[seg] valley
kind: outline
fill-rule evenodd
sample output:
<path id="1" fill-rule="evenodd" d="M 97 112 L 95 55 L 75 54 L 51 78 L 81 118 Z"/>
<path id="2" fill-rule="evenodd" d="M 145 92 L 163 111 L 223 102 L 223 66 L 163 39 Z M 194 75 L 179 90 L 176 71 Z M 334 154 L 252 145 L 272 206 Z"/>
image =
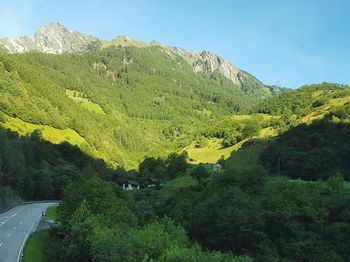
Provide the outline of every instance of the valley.
<path id="1" fill-rule="evenodd" d="M 23 200 L 62 200 L 55 217 L 60 223 L 57 227 L 38 235 L 41 251 L 37 255 L 44 261 L 195 261 L 239 262 L 262 261 L 348 261 L 349 253 L 350 215 L 350 167 L 348 159 L 350 155 L 350 86 L 334 83 L 312 84 L 293 89 L 265 85 L 254 76 L 230 63 L 225 59 L 208 51 L 196 52 L 166 45 L 156 41 L 142 43 L 127 36 L 120 36 L 110 41 L 70 30 L 57 22 L 40 27 L 32 37 L 0 39 L 0 116 L 0 197 L 19 197 Z"/>

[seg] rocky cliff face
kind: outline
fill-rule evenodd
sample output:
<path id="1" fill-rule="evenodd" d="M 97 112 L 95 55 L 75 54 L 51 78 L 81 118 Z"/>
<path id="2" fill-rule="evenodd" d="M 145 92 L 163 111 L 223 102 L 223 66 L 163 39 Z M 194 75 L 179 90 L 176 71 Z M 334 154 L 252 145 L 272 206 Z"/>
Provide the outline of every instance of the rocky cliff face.
<path id="1" fill-rule="evenodd" d="M 58 23 L 51 23 L 51 24 L 39 27 L 32 37 L 26 37 L 0 39 L 0 44 L 11 53 L 21 53 L 31 51 L 36 51 L 48 53 L 61 54 L 67 52 L 79 52 L 87 50 L 89 44 L 100 43 L 97 48 L 112 46 L 134 46 L 140 48 L 152 46 L 157 46 L 168 52 L 171 55 L 178 55 L 185 59 L 192 67 L 195 73 L 206 73 L 210 74 L 216 72 L 222 75 L 233 82 L 235 84 L 241 84 L 242 80 L 241 75 L 245 73 L 221 57 L 208 51 L 198 52 L 189 51 L 182 48 L 167 46 L 155 41 L 149 42 L 139 42 L 127 36 L 120 36 L 111 41 L 102 41 L 95 37 L 87 35 L 77 32 L 73 32 Z"/>
<path id="2" fill-rule="evenodd" d="M 239 73 L 241 70 L 231 64 L 223 58 L 219 56 L 208 51 L 204 51 L 200 53 L 188 51 L 182 48 L 172 47 L 171 50 L 178 55 L 182 56 L 186 60 L 190 63 L 196 73 L 210 73 L 217 72 L 233 82 L 233 83 L 238 84 L 240 83 Z"/>
<path id="3" fill-rule="evenodd" d="M 17 38 L 10 38 L 0 39 L 0 44 L 4 46 L 10 53 L 21 53 L 31 51 L 36 51 L 48 53 L 60 54 L 66 52 L 75 52 L 84 51 L 89 43 L 98 39 L 78 32 L 73 32 L 69 30 L 59 23 L 51 23 L 51 24 L 39 27 L 35 33 L 31 38 L 26 36 Z"/>
<path id="4" fill-rule="evenodd" d="M 244 74 L 241 70 L 228 62 L 228 61 L 221 57 L 208 51 L 198 52 L 189 51 L 185 49 L 177 47 L 172 47 L 164 45 L 156 41 L 149 42 L 140 42 L 131 38 L 127 36 L 120 36 L 109 42 L 104 42 L 103 47 L 114 45 L 117 46 L 133 46 L 141 48 L 143 47 L 156 46 L 160 47 L 166 51 L 170 54 L 174 54 L 180 56 L 186 60 L 192 67 L 195 73 L 212 73 L 216 72 L 222 75 L 236 84 L 240 84 L 242 80 L 239 73 Z"/>

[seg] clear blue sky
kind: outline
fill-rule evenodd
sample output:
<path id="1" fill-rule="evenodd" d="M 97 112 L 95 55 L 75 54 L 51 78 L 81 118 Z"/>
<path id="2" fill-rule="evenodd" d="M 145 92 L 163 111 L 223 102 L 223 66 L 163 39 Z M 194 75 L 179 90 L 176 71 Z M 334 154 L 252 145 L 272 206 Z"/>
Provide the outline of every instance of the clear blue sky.
<path id="1" fill-rule="evenodd" d="M 350 0 L 247 0 L 243 1 L 227 0 L 125 0 L 102 0 L 98 1 L 62 0 L 53 1 L 33 0 L 0 0 L 0 37 L 24 35 L 31 35 L 39 25 L 58 21 L 71 29 L 94 35 L 103 39 L 110 40 L 118 35 L 125 34 L 142 41 L 157 40 L 166 44 L 197 51 L 209 50 L 223 56 L 235 65 L 251 73 L 266 84 L 273 84 L 280 80 L 282 86 L 294 88 L 304 84 L 315 83 L 326 81 L 350 84 Z"/>

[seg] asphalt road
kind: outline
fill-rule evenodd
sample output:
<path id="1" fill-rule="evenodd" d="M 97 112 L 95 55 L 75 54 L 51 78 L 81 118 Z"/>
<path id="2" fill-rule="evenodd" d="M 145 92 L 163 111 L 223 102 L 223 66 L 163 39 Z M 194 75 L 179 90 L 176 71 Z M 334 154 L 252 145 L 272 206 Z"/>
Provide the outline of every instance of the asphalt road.
<path id="1" fill-rule="evenodd" d="M 0 214 L 0 262 L 17 262 L 21 255 L 21 252 L 24 245 L 26 239 L 35 228 L 40 220 L 43 211 L 44 211 L 51 205 L 54 203 L 32 203 L 34 204 L 29 204 L 18 206 L 5 213 Z"/>

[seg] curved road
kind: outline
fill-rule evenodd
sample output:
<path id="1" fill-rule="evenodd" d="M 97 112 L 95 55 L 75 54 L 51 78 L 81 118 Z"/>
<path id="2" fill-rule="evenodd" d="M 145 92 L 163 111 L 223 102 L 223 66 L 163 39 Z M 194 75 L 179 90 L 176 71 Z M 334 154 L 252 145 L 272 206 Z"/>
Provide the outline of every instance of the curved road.
<path id="1" fill-rule="evenodd" d="M 0 214 L 0 262 L 18 262 L 21 256 L 21 252 L 27 238 L 30 234 L 36 227 L 41 218 L 42 212 L 46 210 L 49 206 L 55 203 L 35 203 L 31 204 L 22 205 L 18 206 L 5 213 Z"/>

